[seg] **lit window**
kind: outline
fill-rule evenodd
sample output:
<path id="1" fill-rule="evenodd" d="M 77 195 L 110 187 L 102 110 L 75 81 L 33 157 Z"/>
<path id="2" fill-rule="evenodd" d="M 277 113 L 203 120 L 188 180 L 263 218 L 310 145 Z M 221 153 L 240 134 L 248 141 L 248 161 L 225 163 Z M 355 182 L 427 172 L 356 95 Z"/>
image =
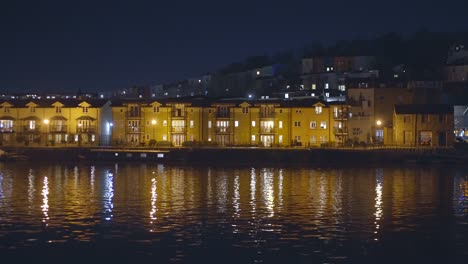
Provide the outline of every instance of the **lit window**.
<path id="1" fill-rule="evenodd" d="M 322 129 L 326 129 L 327 127 L 326 121 L 322 121 L 320 124 L 320 128 Z"/>
<path id="2" fill-rule="evenodd" d="M 239 122 L 237 121 L 234 122 L 235 127 L 238 127 L 239 126 Z"/>
<path id="3" fill-rule="evenodd" d="M 315 95 L 315 93 L 312 93 L 311 96 L 314 97 Z"/>
<path id="4" fill-rule="evenodd" d="M 283 143 L 283 135 L 279 135 L 279 138 L 278 139 L 279 143 Z"/>
<path id="5" fill-rule="evenodd" d="M 316 106 L 315 108 L 316 114 L 321 114 L 322 112 L 322 107 L 320 106 Z"/>
<path id="6" fill-rule="evenodd" d="M 316 88 L 316 84 L 312 84 L 312 90 L 315 90 Z"/>
<path id="7" fill-rule="evenodd" d="M 255 141 L 256 140 L 256 136 L 254 135 L 251 136 L 251 141 Z"/>
<path id="8" fill-rule="evenodd" d="M 252 127 L 255 127 L 256 126 L 256 122 L 254 121 L 252 121 Z"/>
<path id="9" fill-rule="evenodd" d="M 331 95 L 328 93 L 325 94 L 327 98 L 328 97 Z"/>
<path id="10" fill-rule="evenodd" d="M 163 126 L 167 126 L 167 120 L 163 120 Z"/>
<path id="11" fill-rule="evenodd" d="M 162 139 L 163 137 L 163 141 L 167 141 L 167 135 L 163 135 Z"/>
<path id="12" fill-rule="evenodd" d="M 194 121 L 192 120 L 190 120 L 190 128 L 193 128 L 194 126 Z"/>
<path id="13" fill-rule="evenodd" d="M 280 129 L 283 128 L 283 122 L 281 121 L 280 120 L 278 126 Z"/>
<path id="14" fill-rule="evenodd" d="M 260 71 L 257 71 L 256 74 L 259 75 L 260 75 Z"/>
<path id="15" fill-rule="evenodd" d="M 289 98 L 289 94 L 287 93 L 285 93 L 285 99 L 288 99 Z"/>
<path id="16" fill-rule="evenodd" d="M 212 122 L 210 121 L 208 121 L 208 128 L 211 128 L 212 126 Z"/>
<path id="17" fill-rule="evenodd" d="M 331 70 L 330 69 L 328 66 L 326 69 L 327 72 Z"/>
<path id="18" fill-rule="evenodd" d="M 329 83 L 325 83 L 325 89 L 329 89 Z"/>

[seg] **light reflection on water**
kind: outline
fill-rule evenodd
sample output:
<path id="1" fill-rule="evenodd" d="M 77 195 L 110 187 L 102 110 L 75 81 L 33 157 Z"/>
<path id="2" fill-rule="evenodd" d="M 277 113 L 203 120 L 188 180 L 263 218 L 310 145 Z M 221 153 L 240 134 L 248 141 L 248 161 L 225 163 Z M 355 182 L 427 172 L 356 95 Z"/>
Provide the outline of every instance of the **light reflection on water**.
<path id="1" fill-rule="evenodd" d="M 429 260 L 450 257 L 455 262 L 468 256 L 466 248 L 468 233 L 468 174 L 465 168 L 336 168 L 332 169 L 239 167 L 229 168 L 178 167 L 174 166 L 129 164 L 95 165 L 39 165 L 17 166 L 2 164 L 0 170 L 0 251 L 10 252 L 12 248 L 41 248 L 45 242 L 65 244 L 80 240 L 81 245 L 105 246 L 109 243 L 122 243 L 120 251 L 140 256 L 162 258 L 176 262 L 195 262 L 202 253 L 221 254 L 235 262 L 307 262 L 312 261 L 336 263 L 363 262 L 379 259 L 397 261 L 402 252 L 413 252 L 406 259 L 416 256 Z M 62 250 L 76 250 L 76 243 Z"/>

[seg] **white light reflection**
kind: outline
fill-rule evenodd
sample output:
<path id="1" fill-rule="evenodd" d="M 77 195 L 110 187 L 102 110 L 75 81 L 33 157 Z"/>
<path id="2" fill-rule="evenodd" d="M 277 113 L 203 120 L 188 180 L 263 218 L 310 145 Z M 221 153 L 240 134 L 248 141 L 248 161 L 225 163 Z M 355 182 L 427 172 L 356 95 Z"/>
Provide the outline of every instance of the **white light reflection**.
<path id="1" fill-rule="evenodd" d="M 268 217 L 273 217 L 274 215 L 274 201 L 273 180 L 273 174 L 272 172 L 265 169 L 263 172 L 263 188 L 262 192 L 263 196 L 263 200 L 265 201 L 266 208 L 268 212 Z"/>
<path id="2" fill-rule="evenodd" d="M 107 171 L 105 175 L 105 180 L 104 201 L 104 206 L 105 220 L 109 221 L 112 219 L 113 215 L 112 213 L 114 205 L 113 206 L 114 189 L 113 184 L 114 176 L 112 172 L 108 171 Z"/>
<path id="3" fill-rule="evenodd" d="M 281 211 L 283 204 L 283 169 L 280 169 L 279 172 L 279 178 L 278 195 L 278 211 L 282 212 Z"/>
<path id="4" fill-rule="evenodd" d="M 375 214 L 375 220 L 374 225 L 375 223 L 375 229 L 374 234 L 378 234 L 380 227 L 379 222 L 383 217 L 382 198 L 383 178 L 383 169 L 376 169 L 376 186 L 375 211 L 374 216 Z M 378 241 L 378 238 L 374 238 L 375 241 Z"/>
<path id="5" fill-rule="evenodd" d="M 240 216 L 240 192 L 239 175 L 236 174 L 234 178 L 234 184 L 233 189 L 234 187 L 233 203 L 233 207 L 234 211 L 233 214 L 233 218 L 238 219 Z M 232 225 L 233 229 L 233 233 L 239 233 L 239 230 L 236 223 L 233 223 Z"/>
<path id="6" fill-rule="evenodd" d="M 151 193 L 151 210 L 149 214 L 150 218 L 150 223 L 153 224 L 156 219 L 157 221 L 157 218 L 156 214 L 158 210 L 156 205 L 157 199 L 157 180 L 156 178 L 152 178 Z M 151 229 L 150 232 L 152 232 L 155 230 Z"/>
<path id="7" fill-rule="evenodd" d="M 253 167 L 251 170 L 250 189 L 250 193 L 251 197 L 250 202 L 252 209 L 251 213 L 255 214 L 256 210 L 256 202 L 255 198 L 256 190 L 256 179 L 255 170 Z"/>
<path id="8" fill-rule="evenodd" d="M 48 225 L 47 221 L 49 220 L 48 210 L 49 212 L 48 197 L 49 193 L 48 180 L 47 176 L 45 176 L 43 182 L 43 186 L 41 194 L 42 194 L 43 198 L 43 203 L 41 206 L 42 211 L 44 216 L 43 217 L 42 222 L 46 224 L 47 227 Z"/>

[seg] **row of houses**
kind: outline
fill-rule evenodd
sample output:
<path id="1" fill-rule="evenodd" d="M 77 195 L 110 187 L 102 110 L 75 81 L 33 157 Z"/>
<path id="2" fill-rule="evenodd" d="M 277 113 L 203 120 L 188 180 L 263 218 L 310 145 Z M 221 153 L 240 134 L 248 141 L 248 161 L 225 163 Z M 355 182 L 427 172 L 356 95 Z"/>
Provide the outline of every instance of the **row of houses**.
<path id="1" fill-rule="evenodd" d="M 352 115 L 352 105 L 344 102 L 327 102 L 315 99 L 288 100 L 278 99 L 259 100 L 233 99 L 176 98 L 155 100 L 136 99 L 118 100 L 82 99 L 40 100 L 6 100 L 0 102 L 0 145 L 68 145 L 94 146 L 101 145 L 151 146 L 155 144 L 180 146 L 196 142 L 221 146 L 298 147 L 340 146 L 358 142 L 353 136 L 357 122 L 363 122 L 360 116 Z M 382 127 L 382 132 L 376 131 L 378 137 L 370 143 L 411 145 L 448 146 L 453 143 L 453 107 L 421 105 L 417 106 L 406 105 L 401 107 L 395 106 L 393 113 L 393 127 L 386 126 L 382 123 L 376 125 Z"/>

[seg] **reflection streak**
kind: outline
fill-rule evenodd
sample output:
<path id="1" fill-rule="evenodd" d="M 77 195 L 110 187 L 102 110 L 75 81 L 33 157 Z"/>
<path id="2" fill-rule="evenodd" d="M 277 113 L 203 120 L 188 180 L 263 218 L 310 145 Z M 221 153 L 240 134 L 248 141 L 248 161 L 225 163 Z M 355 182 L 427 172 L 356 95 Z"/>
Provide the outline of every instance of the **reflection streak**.
<path id="1" fill-rule="evenodd" d="M 43 203 L 41 206 L 42 211 L 43 213 L 43 217 L 42 222 L 46 223 L 46 226 L 48 226 L 47 220 L 48 221 L 49 219 L 48 211 L 49 211 L 48 197 L 49 193 L 48 180 L 47 176 L 45 176 L 43 182 L 43 186 L 41 194 L 42 194 L 43 198 Z"/>

